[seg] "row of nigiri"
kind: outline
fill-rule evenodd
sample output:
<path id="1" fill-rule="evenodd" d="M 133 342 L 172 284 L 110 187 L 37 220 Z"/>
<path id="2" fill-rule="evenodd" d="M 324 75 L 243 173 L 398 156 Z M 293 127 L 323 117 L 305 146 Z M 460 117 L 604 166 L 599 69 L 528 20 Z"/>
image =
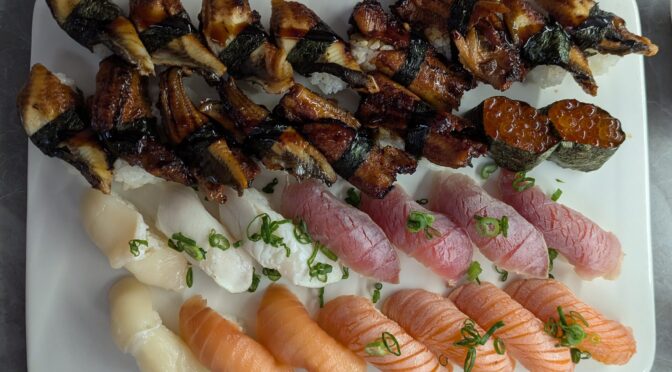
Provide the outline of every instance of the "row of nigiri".
<path id="1" fill-rule="evenodd" d="M 502 290 L 489 283 L 462 285 L 449 294 L 448 298 L 420 289 L 400 290 L 384 300 L 381 313 L 367 298 L 349 295 L 337 297 L 325 303 L 314 321 L 298 298 L 283 285 L 272 285 L 266 290 L 256 314 L 256 340 L 245 334 L 241 326 L 217 313 L 198 295 L 186 301 L 179 311 L 179 338 L 167 329 L 152 306 L 149 290 L 134 279 L 124 278 L 110 289 L 111 327 L 115 341 L 122 351 L 134 355 L 142 372 L 195 371 L 289 371 L 299 367 L 310 372 L 366 371 L 366 362 L 383 371 L 452 371 L 452 364 L 464 367 L 466 371 L 512 371 L 517 361 L 531 371 L 573 371 L 577 363 L 590 357 L 605 364 L 625 365 L 636 352 L 636 343 L 631 330 L 582 302 L 564 285 L 554 280 L 517 280 Z"/>

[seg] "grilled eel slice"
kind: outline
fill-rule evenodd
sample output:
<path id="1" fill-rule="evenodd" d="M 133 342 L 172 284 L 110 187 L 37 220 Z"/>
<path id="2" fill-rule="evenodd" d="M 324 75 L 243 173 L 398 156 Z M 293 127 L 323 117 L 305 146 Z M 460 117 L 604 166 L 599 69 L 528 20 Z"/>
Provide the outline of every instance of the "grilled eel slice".
<path id="1" fill-rule="evenodd" d="M 261 161 L 270 170 L 284 170 L 301 180 L 312 178 L 320 179 L 328 185 L 333 184 L 337 178 L 335 171 L 324 156 L 294 128 L 272 115 L 265 107 L 255 104 L 239 89 L 231 77 L 228 81 L 222 81 L 219 87 L 221 102 L 205 102 L 201 107 L 201 111 L 219 123 L 230 132 L 235 135 L 239 143 Z"/>
<path id="2" fill-rule="evenodd" d="M 127 63 L 117 57 L 112 56 L 102 60 L 96 78 L 96 91 L 91 101 L 91 125 L 111 153 L 135 166 L 139 166 L 155 176 L 171 181 L 190 186 L 194 184 L 194 179 L 182 160 L 169 148 L 160 142 L 148 92 L 147 78 L 143 77 Z"/>
<path id="3" fill-rule="evenodd" d="M 133 24 L 122 14 L 122 10 L 116 5 L 108 0 L 47 0 L 47 4 L 59 26 L 71 37 L 80 44 L 92 51 L 94 46 L 102 43 L 123 59 L 137 67 L 142 75 L 154 75 L 154 65 Z"/>
<path id="4" fill-rule="evenodd" d="M 287 60 L 287 54 L 273 43 L 260 21 L 259 13 L 251 9 L 248 0 L 204 0 L 200 14 L 201 28 L 202 33 L 209 47 L 227 67 L 230 75 L 237 79 L 247 78 L 260 85 L 269 93 L 284 93 L 294 84 L 292 67 Z"/>
<path id="5" fill-rule="evenodd" d="M 45 155 L 62 159 L 77 168 L 91 186 L 107 194 L 111 193 L 111 185 L 113 177 L 111 168 L 112 160 L 90 127 L 84 106 L 82 93 L 76 88 L 69 85 L 41 64 L 35 64 L 31 70 L 29 80 L 18 95 L 17 106 L 24 129 L 31 140 Z"/>
<path id="6" fill-rule="evenodd" d="M 381 147 L 374 143 L 370 135 L 352 115 L 335 104 L 297 83 L 281 100 L 274 113 L 296 126 L 303 135 L 316 147 L 321 151 L 338 174 L 370 197 L 382 198 L 391 190 L 398 174 L 412 174 L 417 166 L 417 161 L 410 155 L 402 150 L 389 146 Z"/>
<path id="7" fill-rule="evenodd" d="M 484 155 L 487 151 L 487 146 L 483 137 L 475 126 L 469 121 L 445 111 L 437 111 L 412 92 L 380 73 L 371 73 L 381 89 L 378 93 L 363 95 L 356 116 L 364 126 L 376 128 L 385 128 L 405 140 L 405 150 L 412 155 L 419 157 L 423 156 L 433 163 L 443 166 L 454 168 L 459 168 L 471 165 L 471 159 Z"/>
<path id="8" fill-rule="evenodd" d="M 197 178 L 200 187 L 209 199 L 222 203 L 226 202 L 225 185 L 233 186 L 242 195 L 243 190 L 249 188 L 252 182 L 260 170 L 257 164 L 245 154 L 233 138 L 228 138 L 223 128 L 198 110 L 187 95 L 183 82 L 183 77 L 189 73 L 186 69 L 173 67 L 163 72 L 160 76 L 160 98 L 158 104 L 161 112 L 163 129 L 169 142 L 175 146 L 178 154 L 183 158 Z"/>
<path id="9" fill-rule="evenodd" d="M 130 0 L 130 18 L 139 31 L 141 39 L 156 65 L 162 65 L 193 68 L 198 71 L 211 83 L 216 83 L 226 72 L 227 68 L 200 40 L 196 29 L 192 24 L 189 16 L 179 0 Z"/>
<path id="10" fill-rule="evenodd" d="M 366 92 L 374 92 L 378 89 L 373 80 L 367 74 L 363 72 L 351 53 L 348 45 L 327 25 L 311 10 L 301 3 L 282 0 L 272 0 L 271 33 L 280 49 L 287 54 L 287 59 L 296 71 L 302 75 L 307 76 L 318 72 L 327 73 L 339 78 L 348 84 L 353 89 Z"/>

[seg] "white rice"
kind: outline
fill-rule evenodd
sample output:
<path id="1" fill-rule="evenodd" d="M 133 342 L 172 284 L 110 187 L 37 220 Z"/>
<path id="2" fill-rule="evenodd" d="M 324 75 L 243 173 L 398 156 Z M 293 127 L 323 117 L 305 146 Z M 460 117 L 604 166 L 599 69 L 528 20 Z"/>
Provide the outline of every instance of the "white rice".
<path id="1" fill-rule="evenodd" d="M 160 178 L 156 177 L 146 171 L 142 168 L 137 166 L 133 166 L 121 159 L 117 159 L 114 164 L 114 181 L 122 185 L 123 190 L 129 190 L 136 189 L 148 184 L 157 184 L 165 181 Z"/>
<path id="2" fill-rule="evenodd" d="M 451 41 L 450 36 L 446 34 L 440 30 L 435 28 L 429 28 L 425 30 L 425 35 L 432 45 L 438 52 L 442 54 L 450 61 L 452 56 L 451 49 Z"/>
<path id="3" fill-rule="evenodd" d="M 57 73 L 53 74 L 61 81 L 61 83 L 68 86 L 74 90 L 76 90 L 76 84 L 74 80 L 68 77 L 63 73 Z"/>
<path id="4" fill-rule="evenodd" d="M 321 73 L 317 72 L 319 73 L 314 73 L 310 76 L 309 81 L 312 84 L 318 87 L 324 94 L 329 95 L 337 93 L 345 89 L 347 85 L 344 81 L 337 77 L 333 75 L 326 73 Z"/>
<path id="5" fill-rule="evenodd" d="M 596 54 L 588 58 L 589 65 L 592 71 L 594 76 L 597 76 L 606 74 L 610 68 L 617 64 L 621 57 L 616 55 L 604 54 Z"/>
<path id="6" fill-rule="evenodd" d="M 366 72 L 374 71 L 376 68 L 371 62 L 377 55 L 379 51 L 391 50 L 395 49 L 392 46 L 384 43 L 379 40 L 371 40 L 365 39 L 360 35 L 353 35 L 350 42 L 351 52 L 356 61 L 361 67 Z"/>
<path id="7" fill-rule="evenodd" d="M 528 72 L 525 82 L 544 89 L 562 84 L 566 76 L 569 75 L 567 71 L 561 67 L 553 65 L 541 65 L 534 68 Z"/>

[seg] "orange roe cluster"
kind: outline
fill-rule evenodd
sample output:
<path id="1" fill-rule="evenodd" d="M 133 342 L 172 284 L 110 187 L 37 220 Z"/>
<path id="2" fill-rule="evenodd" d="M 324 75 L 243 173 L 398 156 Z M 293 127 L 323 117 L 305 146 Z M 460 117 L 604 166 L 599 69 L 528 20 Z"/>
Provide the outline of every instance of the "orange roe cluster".
<path id="1" fill-rule="evenodd" d="M 625 134 L 622 130 L 620 121 L 612 116 L 604 110 L 594 105 L 573 100 L 561 100 L 551 105 L 548 109 L 548 115 L 555 129 L 562 139 L 568 141 L 603 148 L 609 148 L 618 147 L 625 139 Z"/>

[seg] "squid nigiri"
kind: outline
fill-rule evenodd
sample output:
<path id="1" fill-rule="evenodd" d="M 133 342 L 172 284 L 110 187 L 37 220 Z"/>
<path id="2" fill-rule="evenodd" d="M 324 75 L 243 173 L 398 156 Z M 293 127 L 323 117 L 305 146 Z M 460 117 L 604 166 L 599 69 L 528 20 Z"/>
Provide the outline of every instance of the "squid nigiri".
<path id="1" fill-rule="evenodd" d="M 461 332 L 462 327 L 470 318 L 463 313 L 449 300 L 439 295 L 420 289 L 412 290 L 400 290 L 387 298 L 383 304 L 382 310 L 385 315 L 396 322 L 413 337 L 424 344 L 441 360 L 445 358 L 458 365 L 464 365 L 467 355 L 468 348 L 453 345 L 463 339 Z M 477 372 L 513 371 L 515 363 L 509 356 L 497 353 L 491 338 L 483 345 L 476 346 L 476 356 L 472 371 Z M 475 324 L 474 329 L 483 336 L 486 331 Z"/>
<path id="2" fill-rule="evenodd" d="M 396 323 L 386 317 L 377 310 L 369 299 L 357 296 L 340 296 L 326 304 L 318 316 L 318 324 L 329 334 L 371 364 L 383 371 L 411 370 L 416 371 L 448 371 L 439 362 L 439 360 L 427 347 L 410 336 Z"/>
<path id="3" fill-rule="evenodd" d="M 574 366 L 570 354 L 570 350 L 566 347 L 559 346 L 556 340 L 544 332 L 544 324 L 531 313 L 501 290 L 490 283 L 483 282 L 479 284 L 473 283 L 463 285 L 450 293 L 449 298 L 459 309 L 484 329 L 489 329 L 501 321 L 505 324 L 495 331 L 493 335 L 502 339 L 508 352 L 526 368 L 534 372 L 563 371 L 574 371 Z"/>
<path id="4" fill-rule="evenodd" d="M 290 372 L 292 369 L 279 363 L 274 358 L 264 347 L 244 333 L 238 325 L 229 321 L 207 306 L 206 300 L 197 295 L 186 301 L 180 309 L 179 318 L 180 335 L 201 362 L 215 372 L 259 371 L 270 372 Z"/>
<path id="5" fill-rule="evenodd" d="M 564 284 L 552 279 L 536 280 L 520 280 L 510 283 L 505 290 L 509 295 L 544 322 L 554 319 L 552 322 L 559 323 L 559 309 L 560 307 L 571 323 L 581 325 L 586 336 L 581 343 L 575 346 L 582 352 L 589 352 L 594 359 L 602 363 L 620 365 L 626 364 L 636 352 L 636 342 L 633 336 L 631 329 L 615 321 L 607 319 L 603 314 L 578 299 Z"/>

